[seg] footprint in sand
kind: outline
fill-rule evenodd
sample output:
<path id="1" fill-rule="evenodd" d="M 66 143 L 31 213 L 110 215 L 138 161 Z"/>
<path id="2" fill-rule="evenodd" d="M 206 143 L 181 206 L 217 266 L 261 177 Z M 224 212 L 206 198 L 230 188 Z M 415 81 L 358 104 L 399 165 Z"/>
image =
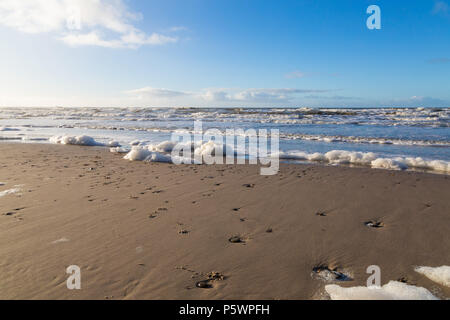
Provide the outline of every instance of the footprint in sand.
<path id="1" fill-rule="evenodd" d="M 405 283 L 409 285 L 415 285 L 417 284 L 411 281 L 405 276 L 402 276 L 404 277 L 400 277 L 400 278 L 396 280 L 399 282 Z"/>
<path id="2" fill-rule="evenodd" d="M 331 269 L 328 266 L 324 265 L 320 265 L 313 268 L 312 273 L 313 278 L 314 278 L 329 282 L 332 281 L 352 281 L 353 279 L 349 276 L 342 272 L 338 271 L 337 272 L 337 268 Z"/>
<path id="3" fill-rule="evenodd" d="M 196 282 L 195 286 L 198 288 L 201 288 L 205 289 L 209 288 L 213 288 L 213 283 L 216 281 L 222 281 L 226 279 L 226 277 L 222 274 L 218 272 L 214 272 L 214 271 L 207 274 L 207 279 Z"/>
<path id="4" fill-rule="evenodd" d="M 236 235 L 237 236 L 233 236 L 228 239 L 229 242 L 232 243 L 245 243 L 244 238 L 243 240 L 240 236 Z"/>
<path id="5" fill-rule="evenodd" d="M 17 212 L 22 210 L 26 208 L 24 207 L 19 208 L 13 209 L 13 211 L 8 212 L 3 215 L 7 216 L 12 216 L 16 214 Z"/>
<path id="6" fill-rule="evenodd" d="M 365 221 L 364 225 L 371 228 L 380 228 L 384 227 L 384 223 L 380 221 L 375 220 L 371 220 L 366 222 Z"/>
<path id="7" fill-rule="evenodd" d="M 204 280 L 196 282 L 196 287 L 205 289 L 208 288 L 212 288 L 212 286 L 209 280 Z"/>

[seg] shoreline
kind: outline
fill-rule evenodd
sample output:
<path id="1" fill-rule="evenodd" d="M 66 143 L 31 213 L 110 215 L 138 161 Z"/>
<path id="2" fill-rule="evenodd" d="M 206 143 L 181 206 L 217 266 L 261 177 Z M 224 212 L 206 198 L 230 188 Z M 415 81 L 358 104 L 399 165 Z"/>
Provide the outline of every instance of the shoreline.
<path id="1" fill-rule="evenodd" d="M 325 285 L 336 284 L 343 287 L 364 286 L 367 279 L 366 268 L 371 265 L 380 265 L 383 284 L 402 279 L 408 284 L 426 288 L 440 298 L 450 297 L 450 289 L 434 282 L 413 270 L 417 266 L 437 267 L 450 264 L 449 222 L 450 202 L 447 196 L 450 180 L 447 175 L 409 171 L 379 170 L 315 164 L 280 164 L 280 172 L 273 176 L 260 176 L 258 165 L 177 165 L 165 163 L 128 162 L 105 148 L 43 144 L 8 143 L 0 143 L 0 192 L 18 187 L 20 191 L 0 197 L 0 254 L 4 258 L 0 265 L 0 299 L 311 299 L 326 298 Z M 81 269 L 82 290 L 67 290 L 65 269 L 70 265 L 79 265 Z M 335 269 L 349 276 L 351 281 L 325 281 L 312 272 L 317 267 Z M 197 288 L 196 284 L 211 277 L 211 272 L 218 272 L 224 278 L 211 280 L 211 288 Z M 380 228 L 367 227 L 366 222 L 382 223 Z M 228 241 L 235 236 L 240 237 L 238 242 Z"/>
<path id="2" fill-rule="evenodd" d="M 424 159 L 420 157 L 395 157 L 391 158 L 380 157 L 375 153 L 335 149 L 324 153 L 309 153 L 301 151 L 282 151 L 278 152 L 276 157 L 266 157 L 265 161 L 271 163 L 277 159 L 279 163 L 292 164 L 309 164 L 327 166 L 342 166 L 347 167 L 380 169 L 394 171 L 404 171 L 446 175 L 450 175 L 450 162 L 441 160 Z M 155 144 L 150 143 L 133 145 L 126 147 L 121 146 L 118 141 L 100 142 L 89 136 L 82 135 L 80 136 L 54 136 L 49 139 L 36 139 L 28 141 L 23 141 L 19 144 L 49 144 L 53 145 L 57 144 L 69 146 L 80 146 L 109 148 L 110 152 L 118 154 L 127 155 L 126 160 L 137 161 L 159 162 L 176 164 L 171 155 L 171 149 L 166 149 L 174 143 L 168 140 Z M 234 164 L 238 164 L 237 162 L 243 156 L 236 153 L 233 158 Z M 19 142 L 7 139 L 2 141 L 0 137 L 0 143 L 7 143 L 18 144 Z M 228 150 L 229 145 L 222 145 L 218 144 L 219 151 L 223 148 Z M 146 161 L 144 154 L 153 155 L 152 159 Z M 206 147 L 204 151 L 209 155 L 210 147 Z M 133 156 L 130 152 L 134 150 L 138 151 Z M 193 164 L 196 162 L 193 160 L 186 164 Z M 183 159 L 183 157 L 177 157 L 176 158 Z M 208 143 L 203 144 L 205 147 Z M 183 164 L 185 160 L 181 160 Z M 268 166 L 260 166 L 263 168 Z"/>

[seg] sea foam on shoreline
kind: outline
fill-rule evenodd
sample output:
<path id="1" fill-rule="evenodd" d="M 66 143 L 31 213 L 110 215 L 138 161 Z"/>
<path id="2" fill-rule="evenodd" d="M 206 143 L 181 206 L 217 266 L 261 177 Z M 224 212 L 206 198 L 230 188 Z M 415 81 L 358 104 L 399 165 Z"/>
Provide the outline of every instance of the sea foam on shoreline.
<path id="1" fill-rule="evenodd" d="M 450 287 L 450 266 L 442 266 L 433 268 L 433 267 L 420 266 L 415 268 L 415 271 L 421 274 L 422 274 L 431 280 L 439 284 L 443 285 L 447 287 Z"/>
<path id="2" fill-rule="evenodd" d="M 371 287 L 358 286 L 352 287 L 343 287 L 333 284 L 325 286 L 325 290 L 332 300 L 440 300 L 426 288 L 416 286 L 397 281 L 389 281 L 388 283 L 380 287 L 373 286 Z M 436 283 L 450 288 L 450 266 L 444 266 L 446 265 L 438 267 L 428 267 L 424 266 L 416 267 L 414 270 Z"/>
<path id="3" fill-rule="evenodd" d="M 107 144 L 98 142 L 92 137 L 86 135 L 74 136 L 62 135 L 64 136 L 54 136 L 49 139 L 50 143 L 69 145 L 92 146 L 99 146 L 118 147 L 120 146 L 119 142 L 115 141 L 111 141 Z"/>
<path id="4" fill-rule="evenodd" d="M 380 157 L 374 153 L 370 152 L 359 152 L 340 150 L 333 150 L 325 153 L 309 153 L 301 151 L 281 152 L 279 154 L 279 159 L 292 160 L 302 160 L 329 163 L 332 164 L 345 164 L 367 166 L 373 168 L 395 170 L 420 169 L 449 174 L 450 172 L 450 162 L 439 160 L 426 160 L 420 157 L 396 157 L 392 158 Z"/>
<path id="5" fill-rule="evenodd" d="M 325 153 L 316 152 L 312 153 L 301 151 L 291 151 L 287 152 L 281 151 L 279 153 L 271 155 L 271 157 L 278 157 L 282 160 L 295 160 L 324 163 L 336 165 L 357 165 L 380 169 L 397 170 L 416 169 L 439 173 L 450 174 L 450 162 L 441 160 L 429 160 L 418 157 L 395 157 L 391 158 L 385 157 L 381 157 L 372 152 L 362 152 L 339 150 L 332 150 Z M 131 149 L 124 148 L 116 141 L 105 143 L 97 142 L 94 138 L 84 135 L 79 136 L 55 136 L 48 139 L 52 143 L 70 145 L 93 146 L 98 146 L 111 147 L 110 151 L 114 153 L 126 153 L 124 159 L 132 161 L 165 162 L 175 162 L 170 154 L 177 143 L 170 141 L 164 141 L 158 144 L 141 143 L 137 141 L 130 143 L 132 145 Z M 215 152 L 220 152 L 225 155 L 232 153 L 237 155 L 237 151 L 233 147 L 222 144 L 218 144 L 213 141 L 200 143 L 194 144 L 185 147 L 191 149 L 195 155 L 214 155 Z M 189 158 L 181 159 L 177 158 L 178 163 L 189 163 Z"/>
<path id="6" fill-rule="evenodd" d="M 326 291 L 332 300 L 440 300 L 431 293 L 431 292 L 424 288 L 411 285 L 397 281 L 391 281 L 381 287 L 365 287 L 361 286 L 345 288 L 334 284 L 324 286 Z"/>

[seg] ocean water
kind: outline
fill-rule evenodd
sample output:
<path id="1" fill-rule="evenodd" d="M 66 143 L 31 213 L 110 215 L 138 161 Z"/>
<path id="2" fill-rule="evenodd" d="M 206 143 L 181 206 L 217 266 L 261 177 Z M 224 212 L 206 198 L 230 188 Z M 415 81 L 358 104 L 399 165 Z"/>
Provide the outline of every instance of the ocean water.
<path id="1" fill-rule="evenodd" d="M 372 166 L 399 169 L 413 168 L 437 170 L 446 173 L 450 170 L 450 108 L 370 108 L 364 109 L 352 108 L 346 109 L 310 108 L 133 108 L 0 108 L 0 141 L 21 141 L 25 143 L 50 143 L 50 138 L 56 136 L 74 136 L 87 135 L 101 143 L 115 141 L 126 149 L 135 141 L 140 141 L 142 145 L 154 145 L 171 139 L 171 132 L 187 130 L 192 133 L 195 120 L 202 120 L 203 129 L 216 128 L 224 132 L 227 128 L 256 129 L 278 129 L 280 133 L 280 158 L 292 161 L 323 161 L 335 164 L 343 163 L 365 164 L 370 161 Z M 374 165 L 373 160 L 386 159 L 390 161 Z"/>

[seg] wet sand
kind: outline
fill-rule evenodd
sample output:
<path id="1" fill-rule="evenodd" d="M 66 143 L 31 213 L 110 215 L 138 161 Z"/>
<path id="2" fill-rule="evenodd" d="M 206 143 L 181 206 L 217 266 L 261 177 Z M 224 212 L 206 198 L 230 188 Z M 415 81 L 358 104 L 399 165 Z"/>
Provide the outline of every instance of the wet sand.
<path id="1" fill-rule="evenodd" d="M 450 177 L 445 175 L 330 166 L 282 164 L 278 176 L 259 176 L 259 167 L 250 165 L 176 165 L 161 163 L 129 162 L 103 148 L 36 144 L 17 144 L 1 143 L 0 149 L 0 189 L 0 299 L 327 299 L 324 287 L 328 283 L 312 271 L 327 268 L 345 274 L 351 280 L 334 282 L 342 286 L 366 285 L 366 268 L 371 265 L 381 266 L 382 285 L 395 279 L 426 288 L 439 297 L 450 297 L 450 289 L 434 282 L 413 270 L 415 266 L 438 266 L 450 264 Z M 66 268 L 77 264 L 81 269 L 81 290 L 68 290 Z"/>

